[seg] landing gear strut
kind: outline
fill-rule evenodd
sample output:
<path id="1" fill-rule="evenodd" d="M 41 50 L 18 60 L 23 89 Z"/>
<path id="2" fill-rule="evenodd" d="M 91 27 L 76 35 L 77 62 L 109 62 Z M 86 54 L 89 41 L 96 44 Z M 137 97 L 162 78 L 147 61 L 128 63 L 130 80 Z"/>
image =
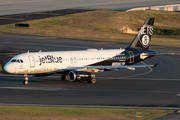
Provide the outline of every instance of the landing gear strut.
<path id="1" fill-rule="evenodd" d="M 25 79 L 23 82 L 24 85 L 27 85 L 28 83 L 28 77 L 30 77 L 26 74 L 24 75 Z"/>
<path id="2" fill-rule="evenodd" d="M 92 83 L 92 84 L 96 83 L 95 74 L 91 74 L 91 76 L 90 80 L 87 80 L 88 83 Z"/>

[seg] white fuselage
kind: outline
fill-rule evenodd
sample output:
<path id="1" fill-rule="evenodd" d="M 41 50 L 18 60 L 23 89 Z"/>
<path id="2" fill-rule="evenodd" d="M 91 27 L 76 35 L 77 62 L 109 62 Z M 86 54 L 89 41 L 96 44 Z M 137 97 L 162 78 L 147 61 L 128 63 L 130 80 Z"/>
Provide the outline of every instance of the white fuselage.
<path id="1" fill-rule="evenodd" d="M 15 56 L 6 64 L 4 68 L 7 72 L 15 74 L 34 74 L 47 73 L 59 70 L 60 71 L 66 70 L 69 67 L 81 67 L 86 66 L 100 62 L 105 60 L 110 59 L 115 56 L 122 53 L 126 49 L 118 49 L 106 50 L 88 49 L 89 50 L 77 51 L 67 51 L 47 52 L 35 52 L 19 54 L 20 55 Z M 125 56 L 122 56 L 122 59 L 125 59 Z"/>

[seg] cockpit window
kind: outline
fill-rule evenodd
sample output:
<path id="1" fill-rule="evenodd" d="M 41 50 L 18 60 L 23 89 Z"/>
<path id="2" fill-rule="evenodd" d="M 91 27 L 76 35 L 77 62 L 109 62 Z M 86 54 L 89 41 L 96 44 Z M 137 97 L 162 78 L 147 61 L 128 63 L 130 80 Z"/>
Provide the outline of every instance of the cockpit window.
<path id="1" fill-rule="evenodd" d="M 20 60 L 18 59 L 17 58 L 16 62 L 20 63 Z"/>
<path id="2" fill-rule="evenodd" d="M 20 60 L 21 63 L 23 63 L 23 60 Z"/>
<path id="3" fill-rule="evenodd" d="M 15 59 L 11 60 L 11 62 L 23 63 L 23 60 L 19 59 Z"/>
<path id="4" fill-rule="evenodd" d="M 16 59 L 12 59 L 14 60 L 11 60 L 11 62 L 16 62 Z"/>

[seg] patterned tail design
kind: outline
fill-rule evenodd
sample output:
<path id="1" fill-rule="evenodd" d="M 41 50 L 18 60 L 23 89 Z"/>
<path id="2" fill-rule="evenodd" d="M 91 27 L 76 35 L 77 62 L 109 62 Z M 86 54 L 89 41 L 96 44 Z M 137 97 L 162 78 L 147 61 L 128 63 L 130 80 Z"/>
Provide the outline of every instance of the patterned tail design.
<path id="1" fill-rule="evenodd" d="M 149 45 L 151 40 L 151 35 L 152 37 L 153 32 L 154 18 L 148 18 L 143 25 L 136 36 L 133 41 L 127 48 L 129 50 L 147 50 L 149 49 Z"/>

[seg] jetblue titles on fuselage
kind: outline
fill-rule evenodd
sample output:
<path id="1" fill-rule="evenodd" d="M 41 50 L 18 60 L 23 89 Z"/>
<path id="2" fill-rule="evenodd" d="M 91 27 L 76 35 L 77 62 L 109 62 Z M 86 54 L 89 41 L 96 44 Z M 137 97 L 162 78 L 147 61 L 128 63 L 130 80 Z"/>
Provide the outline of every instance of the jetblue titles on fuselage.
<path id="1" fill-rule="evenodd" d="M 40 64 L 38 65 L 41 65 L 45 63 L 62 63 L 62 57 L 55 57 L 52 55 L 47 55 L 43 57 L 40 57 L 39 55 L 39 62 Z"/>

